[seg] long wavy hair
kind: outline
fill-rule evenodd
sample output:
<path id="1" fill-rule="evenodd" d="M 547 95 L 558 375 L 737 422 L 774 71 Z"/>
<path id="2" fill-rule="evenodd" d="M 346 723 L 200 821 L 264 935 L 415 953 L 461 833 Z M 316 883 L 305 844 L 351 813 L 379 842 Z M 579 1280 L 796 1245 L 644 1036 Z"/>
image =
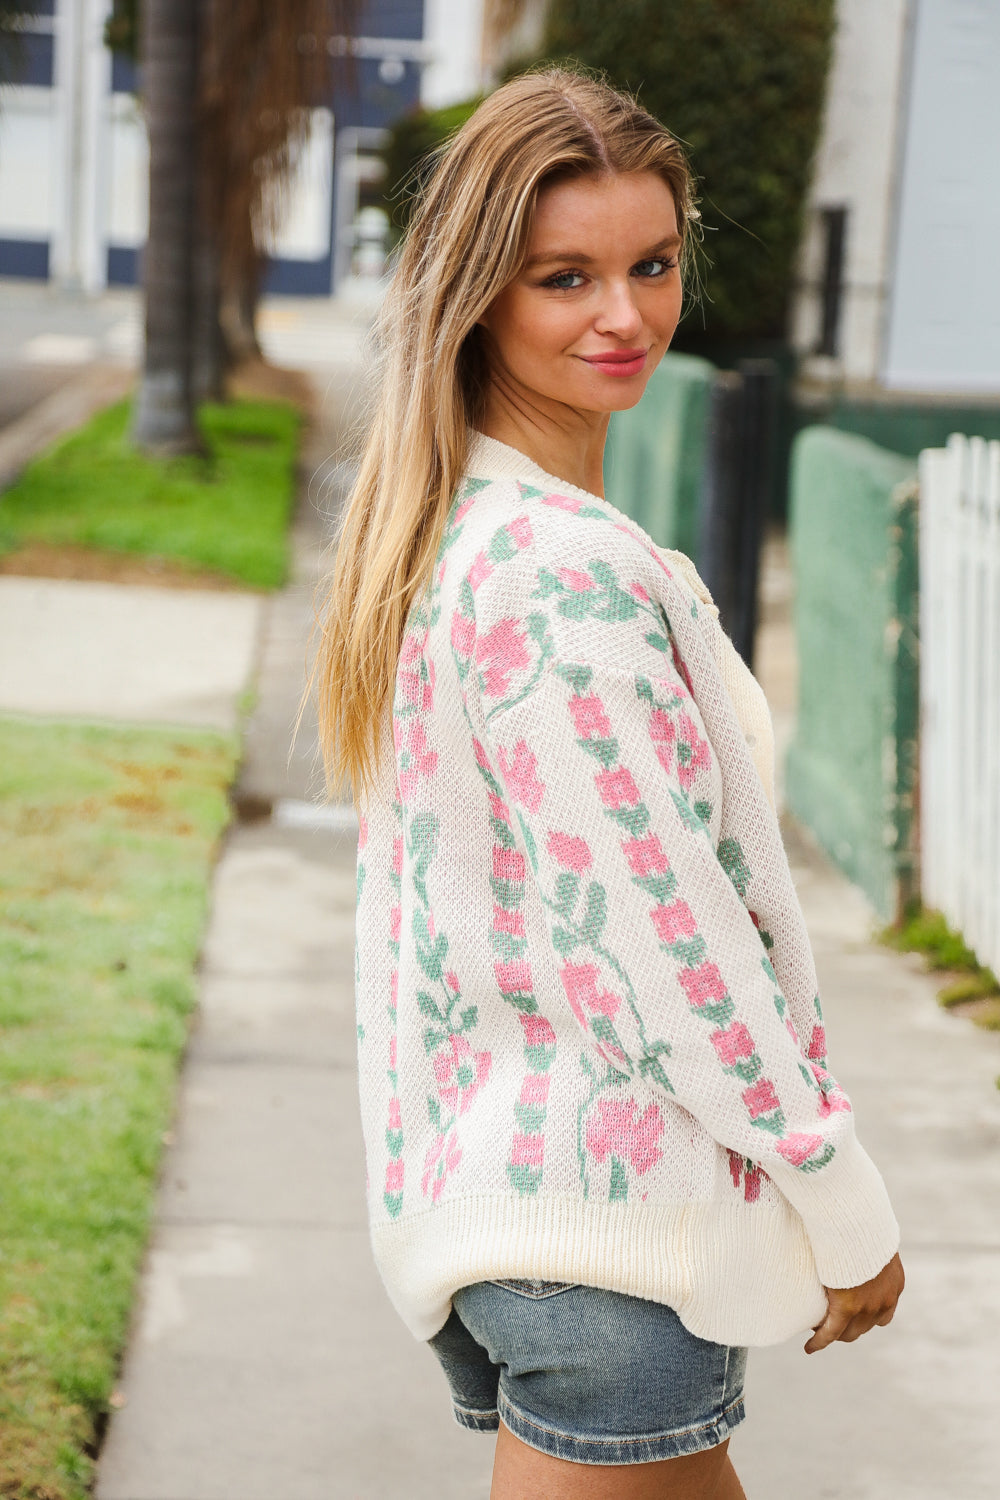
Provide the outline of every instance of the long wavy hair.
<path id="1" fill-rule="evenodd" d="M 494 91 L 441 149 L 417 199 L 377 325 L 378 393 L 354 486 L 345 506 L 328 594 L 319 616 L 319 641 L 313 675 L 322 751 L 331 788 L 349 777 L 356 798 L 368 790 L 377 771 L 407 612 L 428 581 L 456 486 L 463 473 L 469 433 L 483 418 L 490 373 L 477 322 L 523 268 L 538 191 L 556 176 L 654 172 L 665 181 L 673 196 L 681 245 L 681 273 L 691 276 L 693 227 L 698 218 L 686 156 L 675 138 L 636 102 L 597 79 L 557 67 L 518 76 Z"/>

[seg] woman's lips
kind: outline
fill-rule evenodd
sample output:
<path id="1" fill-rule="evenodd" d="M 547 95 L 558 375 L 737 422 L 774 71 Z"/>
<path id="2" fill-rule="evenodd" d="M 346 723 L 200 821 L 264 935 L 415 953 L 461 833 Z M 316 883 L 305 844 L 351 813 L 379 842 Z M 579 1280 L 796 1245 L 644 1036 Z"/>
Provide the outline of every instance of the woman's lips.
<path id="1" fill-rule="evenodd" d="M 611 376 L 632 376 L 641 372 L 646 362 L 648 352 L 645 348 L 636 350 L 610 351 L 588 356 L 579 356 L 593 368 Z"/>

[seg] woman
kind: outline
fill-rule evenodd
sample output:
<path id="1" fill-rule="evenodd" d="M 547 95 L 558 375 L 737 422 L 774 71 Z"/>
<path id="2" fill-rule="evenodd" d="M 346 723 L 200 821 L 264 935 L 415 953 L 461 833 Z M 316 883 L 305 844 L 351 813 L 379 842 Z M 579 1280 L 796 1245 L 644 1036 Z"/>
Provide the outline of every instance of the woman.
<path id="1" fill-rule="evenodd" d="M 809 1352 L 890 1321 L 902 1284 L 897 1228 L 880 1176 L 855 1139 L 849 1102 L 827 1070 L 815 971 L 773 810 L 771 728 L 761 691 L 735 654 L 689 561 L 664 551 L 603 499 L 602 456 L 610 413 L 636 404 L 677 325 L 695 218 L 683 152 L 659 122 L 603 84 L 559 70 L 517 78 L 489 97 L 444 151 L 417 207 L 384 308 L 382 391 L 341 535 L 320 661 L 322 730 L 333 775 L 350 774 L 362 804 L 357 949 L 360 1080 L 374 1254 L 392 1300 L 414 1335 L 430 1342 L 449 1380 L 458 1423 L 498 1434 L 492 1496 L 711 1497 L 734 1500 L 743 1493 L 725 1451 L 741 1418 L 745 1350 L 813 1327 Z"/>

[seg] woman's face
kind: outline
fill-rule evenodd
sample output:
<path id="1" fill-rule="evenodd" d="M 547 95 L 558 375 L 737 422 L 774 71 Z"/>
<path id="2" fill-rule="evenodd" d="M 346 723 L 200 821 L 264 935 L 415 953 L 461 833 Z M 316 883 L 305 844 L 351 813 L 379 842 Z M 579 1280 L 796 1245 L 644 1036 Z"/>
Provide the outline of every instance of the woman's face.
<path id="1" fill-rule="evenodd" d="M 663 179 L 651 172 L 569 178 L 539 192 L 524 269 L 494 302 L 481 322 L 488 333 L 493 379 L 512 396 L 548 406 L 553 402 L 580 410 L 605 413 L 634 406 L 673 336 L 681 311 L 682 293 L 678 259 L 680 244 L 673 196 Z"/>

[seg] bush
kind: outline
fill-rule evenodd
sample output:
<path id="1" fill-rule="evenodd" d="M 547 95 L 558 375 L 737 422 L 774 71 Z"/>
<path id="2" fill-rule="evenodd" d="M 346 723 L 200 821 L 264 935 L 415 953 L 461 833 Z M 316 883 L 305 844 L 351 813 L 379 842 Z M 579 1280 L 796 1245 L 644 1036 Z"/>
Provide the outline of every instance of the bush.
<path id="1" fill-rule="evenodd" d="M 408 224 L 415 190 L 430 166 L 431 154 L 468 119 L 481 101 L 482 94 L 468 100 L 436 110 L 418 109 L 402 117 L 392 126 L 387 143 L 382 152 L 386 167 L 384 199 L 394 236 L 398 240 Z"/>
<path id="2" fill-rule="evenodd" d="M 704 334 L 714 339 L 783 338 L 794 264 L 801 233 L 803 207 L 819 128 L 834 25 L 834 0 L 621 0 L 550 0 L 546 39 L 547 55 L 554 60 L 574 59 L 606 73 L 611 84 L 628 89 L 686 145 L 699 180 L 706 249 Z M 687 345 L 701 330 L 702 314 L 693 315 L 684 331 Z"/>

